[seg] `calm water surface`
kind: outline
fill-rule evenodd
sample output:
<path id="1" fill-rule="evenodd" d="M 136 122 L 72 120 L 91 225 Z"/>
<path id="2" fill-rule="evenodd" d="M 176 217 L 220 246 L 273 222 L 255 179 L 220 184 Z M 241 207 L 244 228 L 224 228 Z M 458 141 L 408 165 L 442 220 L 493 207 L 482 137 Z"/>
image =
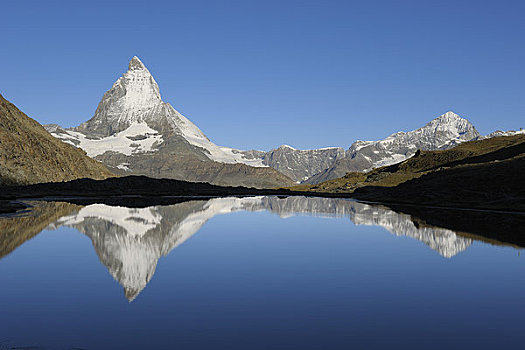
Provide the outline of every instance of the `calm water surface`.
<path id="1" fill-rule="evenodd" d="M 520 247 L 503 242 L 486 243 L 476 236 L 429 225 L 422 225 L 409 216 L 389 209 L 340 199 L 253 197 L 249 198 L 224 198 L 142 208 L 131 208 L 98 204 L 83 206 L 59 202 L 35 203 L 34 211 L 19 217 L 0 218 L 0 349 L 34 347 L 53 349 L 366 349 L 372 348 L 435 349 L 517 349 L 525 347 L 525 256 L 520 255 Z"/>

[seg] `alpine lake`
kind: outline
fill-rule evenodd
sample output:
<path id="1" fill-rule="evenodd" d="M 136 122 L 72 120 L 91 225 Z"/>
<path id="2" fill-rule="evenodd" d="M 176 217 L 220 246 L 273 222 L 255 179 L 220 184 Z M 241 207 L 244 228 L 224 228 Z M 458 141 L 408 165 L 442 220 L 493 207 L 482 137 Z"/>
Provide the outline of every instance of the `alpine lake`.
<path id="1" fill-rule="evenodd" d="M 392 208 L 384 205 L 358 202 L 348 199 L 262 196 L 181 201 L 172 205 L 136 206 L 96 203 L 86 204 L 34 201 L 29 209 L 0 217 L 0 349 L 465 349 L 519 349 L 525 346 L 525 257 L 521 253 L 525 244 L 525 214 L 429 208 Z"/>

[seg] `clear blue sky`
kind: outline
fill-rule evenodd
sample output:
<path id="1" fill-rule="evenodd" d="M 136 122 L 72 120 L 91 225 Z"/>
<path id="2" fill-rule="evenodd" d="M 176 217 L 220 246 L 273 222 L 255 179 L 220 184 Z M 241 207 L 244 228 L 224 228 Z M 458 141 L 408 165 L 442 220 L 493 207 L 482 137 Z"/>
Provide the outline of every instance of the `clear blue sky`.
<path id="1" fill-rule="evenodd" d="M 284 143 L 300 148 L 331 146 L 348 147 L 355 139 L 380 139 L 393 132 L 417 128 L 442 113 L 452 110 L 472 121 L 480 132 L 525 127 L 525 1 L 283 1 L 127 1 L 123 2 L 71 1 L 3 1 L 0 23 L 1 38 L 0 47 L 0 92 L 38 122 L 74 126 L 91 118 L 102 95 L 127 68 L 128 61 L 134 54 L 139 56 L 159 83 L 163 98 L 196 124 L 217 144 L 247 149 L 270 149 Z"/>

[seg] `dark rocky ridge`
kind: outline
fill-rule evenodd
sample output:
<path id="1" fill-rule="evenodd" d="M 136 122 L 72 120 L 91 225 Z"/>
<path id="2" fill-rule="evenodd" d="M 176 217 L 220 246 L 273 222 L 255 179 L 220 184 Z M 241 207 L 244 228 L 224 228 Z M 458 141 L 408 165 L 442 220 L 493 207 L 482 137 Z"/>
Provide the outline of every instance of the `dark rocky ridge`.
<path id="1" fill-rule="evenodd" d="M 145 176 L 127 176 L 116 178 L 109 178 L 104 180 L 80 179 L 66 182 L 46 183 L 35 184 L 24 186 L 10 186 L 1 188 L 0 195 L 0 200 L 12 200 L 26 198 L 40 198 L 49 197 L 58 198 L 79 197 L 100 199 L 105 198 L 116 197 L 123 201 L 130 197 L 141 198 L 147 197 L 156 198 L 169 195 L 175 201 L 180 201 L 180 197 L 201 197 L 205 198 L 227 196 L 266 195 L 308 195 L 307 192 L 292 191 L 287 189 L 262 189 L 243 187 L 234 187 L 218 186 L 207 183 L 190 182 L 171 179 L 150 178 Z M 334 194 L 325 194 L 331 197 L 338 196 Z M 318 197 L 323 195 L 314 194 Z"/>

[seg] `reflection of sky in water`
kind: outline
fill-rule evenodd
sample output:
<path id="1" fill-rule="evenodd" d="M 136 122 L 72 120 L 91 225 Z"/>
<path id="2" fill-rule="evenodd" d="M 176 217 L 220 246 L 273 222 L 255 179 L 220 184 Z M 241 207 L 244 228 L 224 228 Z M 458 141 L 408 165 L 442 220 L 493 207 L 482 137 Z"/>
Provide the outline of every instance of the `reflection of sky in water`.
<path id="1" fill-rule="evenodd" d="M 415 227 L 407 217 L 388 210 L 334 199 L 311 201 L 260 197 L 183 203 L 172 206 L 128 210 L 96 207 L 97 216 L 89 214 L 89 207 L 61 219 L 53 225 L 58 229 L 40 234 L 0 261 L 0 311 L 0 339 L 10 338 L 13 346 L 41 345 L 50 348 L 80 347 L 89 349 L 174 348 L 262 348 L 339 348 L 390 347 L 401 344 L 406 348 L 450 347 L 464 345 L 488 348 L 517 341 L 525 322 L 522 317 L 525 304 L 522 296 L 525 285 L 522 262 L 515 249 L 493 246 L 465 239 L 447 230 Z M 127 296 L 135 299 L 130 304 L 122 295 L 122 287 L 128 288 Z M 129 233 L 128 222 L 137 222 L 133 232 Z M 384 228 L 393 233 L 417 238 L 411 239 L 389 234 Z M 327 219 L 317 216 L 336 216 L 340 219 Z M 288 217 L 294 212 L 309 214 Z M 349 218 L 358 225 L 349 224 Z"/>

